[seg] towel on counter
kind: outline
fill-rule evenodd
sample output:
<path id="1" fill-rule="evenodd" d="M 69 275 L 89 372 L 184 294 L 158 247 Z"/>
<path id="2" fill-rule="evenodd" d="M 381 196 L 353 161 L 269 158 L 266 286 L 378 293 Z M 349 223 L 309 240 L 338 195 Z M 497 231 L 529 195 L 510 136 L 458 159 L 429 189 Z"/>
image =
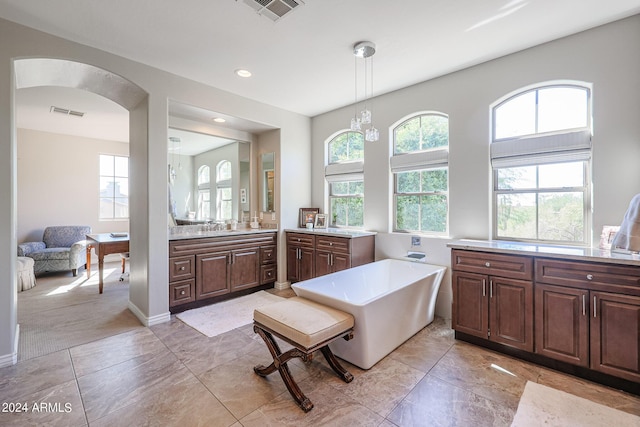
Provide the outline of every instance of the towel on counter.
<path id="1" fill-rule="evenodd" d="M 640 194 L 633 197 L 618 232 L 613 239 L 611 249 L 622 249 L 640 253 Z"/>

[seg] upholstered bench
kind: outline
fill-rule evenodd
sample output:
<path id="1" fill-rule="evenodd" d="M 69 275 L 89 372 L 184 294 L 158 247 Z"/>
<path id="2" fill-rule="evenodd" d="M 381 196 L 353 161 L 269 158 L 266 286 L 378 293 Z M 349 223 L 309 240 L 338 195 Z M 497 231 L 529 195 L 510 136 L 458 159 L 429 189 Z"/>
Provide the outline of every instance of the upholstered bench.
<path id="1" fill-rule="evenodd" d="M 254 310 L 254 332 L 258 333 L 264 340 L 273 358 L 273 362 L 267 367 L 260 365 L 254 367 L 254 372 L 264 377 L 278 370 L 285 384 L 291 395 L 302 410 L 307 412 L 313 408 L 313 404 L 302 392 L 294 380 L 286 363 L 292 359 L 298 357 L 307 362 L 311 361 L 315 351 L 320 350 L 330 366 L 342 380 L 348 383 L 353 380 L 353 376 L 342 367 L 327 345 L 338 338 L 349 339 L 353 337 L 354 319 L 352 315 L 317 303 L 300 297 L 293 297 L 283 301 L 261 307 Z M 274 339 L 274 335 L 293 346 L 293 348 L 283 353 Z"/>

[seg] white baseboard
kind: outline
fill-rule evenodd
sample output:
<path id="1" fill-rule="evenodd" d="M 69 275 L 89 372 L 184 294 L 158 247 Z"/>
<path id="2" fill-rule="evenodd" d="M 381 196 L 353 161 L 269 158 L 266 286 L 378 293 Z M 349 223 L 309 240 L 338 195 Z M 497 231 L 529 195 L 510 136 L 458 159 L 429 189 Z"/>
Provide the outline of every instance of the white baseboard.
<path id="1" fill-rule="evenodd" d="M 17 352 L 19 341 L 19 335 L 20 325 L 16 323 L 16 332 L 15 336 L 14 347 L 15 351 L 12 353 L 4 355 L 0 355 L 0 368 L 16 365 L 17 361 L 17 356 L 18 356 Z"/>
<path id="2" fill-rule="evenodd" d="M 166 322 L 170 321 L 170 313 L 168 312 L 158 315 L 150 317 L 145 316 L 142 312 L 136 305 L 129 301 L 128 306 L 129 310 L 138 318 L 143 325 L 147 327 Z"/>
<path id="3" fill-rule="evenodd" d="M 283 282 L 275 282 L 274 284 L 274 288 L 278 290 L 282 290 L 287 289 L 291 287 L 291 282 L 287 281 Z"/>

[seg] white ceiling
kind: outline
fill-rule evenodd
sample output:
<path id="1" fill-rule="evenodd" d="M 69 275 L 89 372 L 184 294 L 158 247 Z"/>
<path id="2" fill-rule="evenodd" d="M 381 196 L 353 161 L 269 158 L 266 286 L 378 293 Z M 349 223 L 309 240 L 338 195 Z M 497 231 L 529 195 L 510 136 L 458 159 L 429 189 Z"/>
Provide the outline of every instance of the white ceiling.
<path id="1" fill-rule="evenodd" d="M 378 45 L 374 60 L 374 89 L 376 96 L 612 21 L 640 13 L 640 0 L 347 0 L 308 0 L 276 23 L 258 14 L 241 0 L 64 0 L 0 0 L 0 17 L 192 79 L 254 100 L 308 116 L 312 116 L 353 103 L 354 59 L 351 46 L 358 41 L 369 40 Z M 247 68 L 254 75 L 244 80 L 233 73 L 237 68 Z M 69 98 L 69 105 L 59 107 L 78 109 Z"/>

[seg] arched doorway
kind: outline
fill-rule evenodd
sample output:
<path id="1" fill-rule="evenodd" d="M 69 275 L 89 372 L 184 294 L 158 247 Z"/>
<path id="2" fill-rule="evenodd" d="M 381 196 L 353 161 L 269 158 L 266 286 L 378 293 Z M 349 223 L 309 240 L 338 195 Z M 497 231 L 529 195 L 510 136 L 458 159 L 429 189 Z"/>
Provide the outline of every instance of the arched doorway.
<path id="1" fill-rule="evenodd" d="M 126 79 L 109 71 L 87 64 L 67 60 L 44 58 L 14 59 L 15 90 L 45 86 L 78 89 L 92 93 L 108 99 L 118 104 L 130 112 L 135 110 L 137 114 L 129 114 L 130 128 L 140 129 L 146 127 L 146 108 L 139 106 L 146 103 L 147 93 L 138 86 Z M 142 142 L 146 143 L 146 133 L 137 132 L 138 143 Z M 16 314 L 16 298 L 10 298 L 11 311 Z M 9 326 L 15 329 L 16 316 Z M 12 144 L 16 145 L 15 132 Z"/>

